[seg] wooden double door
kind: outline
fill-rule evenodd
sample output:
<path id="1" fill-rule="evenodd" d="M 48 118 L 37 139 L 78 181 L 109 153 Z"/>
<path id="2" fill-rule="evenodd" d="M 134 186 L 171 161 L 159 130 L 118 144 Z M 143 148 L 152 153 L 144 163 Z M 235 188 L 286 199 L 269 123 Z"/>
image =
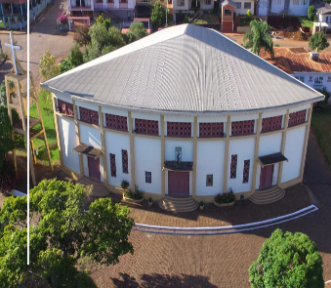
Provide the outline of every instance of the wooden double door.
<path id="1" fill-rule="evenodd" d="M 168 195 L 188 196 L 189 196 L 189 172 L 168 171 Z"/>
<path id="2" fill-rule="evenodd" d="M 99 158 L 95 158 L 87 156 L 88 161 L 89 177 L 96 179 L 100 181 L 101 179 L 100 166 L 100 162 Z"/>
<path id="3" fill-rule="evenodd" d="M 273 174 L 274 169 L 274 165 L 269 165 L 261 168 L 260 182 L 260 186 L 259 189 L 266 189 L 271 187 L 272 186 Z"/>

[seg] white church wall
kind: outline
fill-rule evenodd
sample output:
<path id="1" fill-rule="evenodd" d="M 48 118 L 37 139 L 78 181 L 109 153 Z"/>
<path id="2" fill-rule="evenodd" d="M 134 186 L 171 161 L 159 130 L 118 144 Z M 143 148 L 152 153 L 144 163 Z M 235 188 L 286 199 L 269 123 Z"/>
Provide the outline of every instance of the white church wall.
<path id="1" fill-rule="evenodd" d="M 232 189 L 234 193 L 246 192 L 251 190 L 254 159 L 255 142 L 255 138 L 246 138 L 242 139 L 230 139 L 229 148 L 228 172 L 227 191 Z M 230 175 L 231 155 L 237 154 L 237 169 L 236 178 L 230 179 Z M 247 183 L 243 183 L 243 176 L 244 160 L 250 160 L 249 175 L 249 180 Z"/>
<path id="2" fill-rule="evenodd" d="M 108 171 L 108 181 L 110 185 L 117 186 L 121 186 L 122 180 L 126 180 L 131 184 L 131 163 L 130 146 L 130 142 L 129 135 L 114 132 L 106 131 L 105 134 L 106 149 L 105 147 L 107 163 Z M 128 154 L 128 162 L 129 173 L 123 173 L 122 160 L 122 149 L 127 150 Z M 115 154 L 116 170 L 116 177 L 111 176 L 110 153 Z"/>
<path id="3" fill-rule="evenodd" d="M 305 138 L 306 126 L 305 126 L 287 131 L 286 141 L 285 148 L 284 157 L 288 158 L 288 162 L 283 162 L 283 166 L 281 182 L 283 183 L 299 177 L 301 169 L 302 157 L 303 150 Z"/>
<path id="4" fill-rule="evenodd" d="M 162 189 L 161 184 L 162 183 L 161 176 L 161 169 L 162 165 L 161 160 L 161 139 L 153 139 L 141 137 L 136 136 L 134 140 L 135 151 L 136 179 L 136 184 L 138 187 L 146 192 L 160 194 L 162 193 Z M 145 178 L 145 172 L 152 172 L 152 183 L 146 183 Z"/>
<path id="5" fill-rule="evenodd" d="M 182 149 L 182 161 L 193 161 L 193 143 L 192 141 L 178 140 L 170 140 L 166 139 L 165 142 L 165 160 L 168 161 L 173 161 L 177 160 L 175 157 L 175 148 L 177 147 L 181 147 Z"/>
<path id="6" fill-rule="evenodd" d="M 198 141 L 197 146 L 197 160 L 196 167 L 197 171 L 196 173 L 197 177 L 196 182 L 196 189 L 197 196 L 217 195 L 218 193 L 222 193 L 223 182 L 224 164 L 224 157 L 225 141 Z M 213 174 L 213 186 L 206 186 L 206 178 L 208 174 Z"/>
<path id="7" fill-rule="evenodd" d="M 80 173 L 79 157 L 77 152 L 72 152 L 72 149 L 77 146 L 75 127 L 75 125 L 74 121 L 62 116 L 57 116 L 58 118 L 59 131 L 62 150 L 63 165 L 72 170 L 78 173 Z"/>

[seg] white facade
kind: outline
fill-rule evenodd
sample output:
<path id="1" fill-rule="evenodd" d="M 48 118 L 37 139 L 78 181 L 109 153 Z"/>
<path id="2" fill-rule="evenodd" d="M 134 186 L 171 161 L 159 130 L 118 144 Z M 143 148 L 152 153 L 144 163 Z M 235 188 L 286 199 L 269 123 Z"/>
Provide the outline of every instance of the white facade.
<path id="1" fill-rule="evenodd" d="M 309 6 L 309 0 L 290 0 L 289 6 L 290 14 L 293 15 L 301 16 L 305 16 L 307 15 L 307 11 Z"/>
<path id="2" fill-rule="evenodd" d="M 255 6 L 255 1 L 251 0 L 236 0 L 235 2 L 234 0 L 235 6 L 234 12 L 235 10 L 236 15 L 246 15 L 249 9 L 254 16 L 255 11 L 254 8 L 255 10 L 254 4 Z"/>
<path id="3" fill-rule="evenodd" d="M 307 10 L 310 4 L 310 0 L 289 0 L 288 7 L 286 5 L 287 0 L 261 0 L 263 1 L 258 1 L 258 10 L 257 15 L 262 16 L 267 16 L 271 14 L 279 14 L 283 12 L 283 11 L 287 9 L 289 10 L 288 14 L 291 15 L 302 16 L 306 16 L 307 14 Z M 269 10 L 270 7 L 270 12 Z"/>

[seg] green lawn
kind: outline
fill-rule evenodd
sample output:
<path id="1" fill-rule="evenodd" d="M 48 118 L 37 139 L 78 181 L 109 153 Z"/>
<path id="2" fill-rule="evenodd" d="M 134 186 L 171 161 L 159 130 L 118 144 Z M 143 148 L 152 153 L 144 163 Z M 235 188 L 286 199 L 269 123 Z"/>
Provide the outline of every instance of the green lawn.
<path id="1" fill-rule="evenodd" d="M 38 98 L 43 120 L 49 146 L 51 147 L 51 158 L 53 163 L 59 162 L 60 159 L 57 144 L 57 140 L 55 128 L 54 117 L 54 113 L 52 107 L 52 103 L 51 94 L 45 90 L 41 90 Z M 45 144 L 43 140 L 38 139 L 34 139 L 34 144 L 35 148 L 42 147 L 39 149 L 41 156 L 37 156 L 43 162 L 48 163 L 47 156 L 45 149 Z M 30 116 L 38 118 L 37 105 L 33 104 L 30 109 Z M 40 129 L 40 124 L 39 127 L 35 127 Z"/>
<path id="2" fill-rule="evenodd" d="M 307 27 L 311 29 L 313 28 L 313 21 L 307 20 L 309 19 L 305 16 L 302 16 L 298 17 L 300 21 L 302 26 L 305 27 Z"/>
<path id="3" fill-rule="evenodd" d="M 314 111 L 313 113 L 312 122 L 312 126 L 314 130 L 316 133 L 319 144 L 321 148 L 325 154 L 329 165 L 331 165 L 331 129 L 330 131 L 331 123 L 331 108 L 325 108 L 318 111 Z"/>

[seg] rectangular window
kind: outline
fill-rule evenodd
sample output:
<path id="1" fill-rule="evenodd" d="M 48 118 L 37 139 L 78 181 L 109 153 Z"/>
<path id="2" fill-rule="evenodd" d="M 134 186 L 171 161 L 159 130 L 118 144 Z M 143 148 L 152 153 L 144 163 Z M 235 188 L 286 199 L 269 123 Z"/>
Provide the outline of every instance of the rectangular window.
<path id="1" fill-rule="evenodd" d="M 183 6 L 185 5 L 185 1 L 183 0 L 177 0 L 177 5 L 178 7 Z"/>
<path id="2" fill-rule="evenodd" d="M 248 183 L 249 179 L 249 172 L 250 164 L 250 160 L 246 160 L 244 161 L 243 176 L 243 183 Z"/>
<path id="3" fill-rule="evenodd" d="M 307 0 L 303 0 L 302 3 L 303 5 L 307 5 L 308 1 Z"/>
<path id="4" fill-rule="evenodd" d="M 150 172 L 145 172 L 145 182 L 148 183 L 152 183 L 152 173 Z"/>
<path id="5" fill-rule="evenodd" d="M 81 107 L 79 107 L 80 115 L 80 121 L 96 125 L 99 125 L 99 115 L 97 111 L 92 110 Z"/>
<path id="6" fill-rule="evenodd" d="M 323 77 L 319 76 L 318 76 L 314 78 L 314 85 L 322 85 L 323 81 Z"/>
<path id="7" fill-rule="evenodd" d="M 244 5 L 244 9 L 251 9 L 251 3 L 249 2 L 245 2 Z"/>
<path id="8" fill-rule="evenodd" d="M 74 115 L 73 104 L 71 104 L 67 102 L 63 101 L 59 99 L 58 100 L 58 106 L 59 112 L 67 115 L 73 117 Z"/>
<path id="9" fill-rule="evenodd" d="M 204 137 L 208 138 L 209 137 L 224 137 L 224 127 L 223 123 L 199 123 L 199 137 Z"/>
<path id="10" fill-rule="evenodd" d="M 328 76 L 327 82 L 331 82 L 331 76 Z"/>
<path id="11" fill-rule="evenodd" d="M 299 5 L 299 0 L 293 0 L 293 5 Z"/>
<path id="12" fill-rule="evenodd" d="M 311 76 L 309 76 L 309 82 L 312 82 L 313 81 L 313 77 Z"/>
<path id="13" fill-rule="evenodd" d="M 129 173 L 128 170 L 128 154 L 127 150 L 122 150 L 122 165 L 123 173 L 129 174 L 127 173 Z"/>
<path id="14" fill-rule="evenodd" d="M 288 126 L 289 127 L 297 126 L 298 125 L 302 124 L 306 122 L 306 115 L 307 109 L 296 112 L 290 113 L 289 117 Z"/>
<path id="15" fill-rule="evenodd" d="M 232 10 L 228 9 L 225 9 L 224 11 L 225 15 L 227 15 L 231 16 L 232 14 Z"/>
<path id="16" fill-rule="evenodd" d="M 211 0 L 205 0 L 205 4 L 207 5 L 211 5 Z"/>
<path id="17" fill-rule="evenodd" d="M 303 76 L 299 76 L 299 80 L 302 82 L 304 82 L 305 77 Z"/>
<path id="18" fill-rule="evenodd" d="M 213 175 L 211 174 L 209 175 L 207 175 L 206 180 L 206 186 L 213 186 Z"/>
<path id="19" fill-rule="evenodd" d="M 235 2 L 235 8 L 237 9 L 241 9 L 241 2 Z"/>
<path id="20" fill-rule="evenodd" d="M 111 175 L 112 177 L 116 177 L 116 165 L 115 154 L 110 154 L 110 161 L 111 171 Z"/>
<path id="21" fill-rule="evenodd" d="M 262 120 L 262 128 L 261 133 L 265 133 L 266 132 L 280 130 L 282 125 L 282 116 L 274 116 L 276 117 L 272 117 L 264 118 Z"/>
<path id="22" fill-rule="evenodd" d="M 127 117 L 123 116 L 120 116 L 106 113 L 105 115 L 106 119 L 106 127 L 112 129 L 122 131 L 128 131 L 127 122 Z"/>
<path id="23" fill-rule="evenodd" d="M 187 122 L 167 122 L 167 136 L 178 137 L 191 137 L 191 123 Z"/>
<path id="24" fill-rule="evenodd" d="M 230 172 L 230 177 L 231 179 L 236 178 L 237 161 L 237 155 L 231 155 L 231 159 Z"/>
<path id="25" fill-rule="evenodd" d="M 245 135 L 255 134 L 254 133 L 254 128 L 255 120 L 251 120 L 247 121 L 236 121 L 231 123 L 232 132 L 232 136 Z"/>
<path id="26" fill-rule="evenodd" d="M 158 121 L 147 120 L 139 119 L 135 119 L 135 132 L 139 134 L 155 135 L 159 135 L 158 122 Z"/>

